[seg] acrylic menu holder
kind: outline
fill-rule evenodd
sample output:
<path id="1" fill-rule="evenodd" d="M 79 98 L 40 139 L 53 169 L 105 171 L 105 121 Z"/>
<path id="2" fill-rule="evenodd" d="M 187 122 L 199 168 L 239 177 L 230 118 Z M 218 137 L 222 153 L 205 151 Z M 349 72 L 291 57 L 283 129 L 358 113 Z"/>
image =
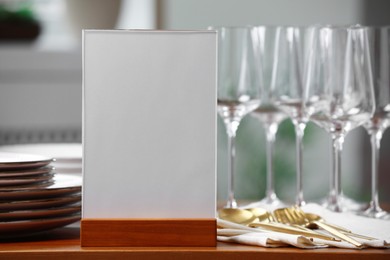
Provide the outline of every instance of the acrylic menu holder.
<path id="1" fill-rule="evenodd" d="M 141 30 L 84 30 L 83 35 L 83 197 L 81 229 L 81 246 L 216 246 L 216 148 L 216 33 L 212 31 L 163 31 Z"/>

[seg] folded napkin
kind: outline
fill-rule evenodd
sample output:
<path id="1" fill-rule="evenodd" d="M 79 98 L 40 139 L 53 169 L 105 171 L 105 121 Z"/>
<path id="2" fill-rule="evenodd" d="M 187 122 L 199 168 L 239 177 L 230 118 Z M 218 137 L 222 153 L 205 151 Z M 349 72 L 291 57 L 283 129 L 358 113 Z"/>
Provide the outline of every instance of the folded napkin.
<path id="1" fill-rule="evenodd" d="M 355 249 L 359 249 L 351 244 L 343 241 L 339 242 L 335 241 L 331 241 L 315 238 L 309 238 L 302 235 L 295 235 L 278 232 L 274 232 L 257 228 L 251 228 L 220 219 L 217 219 L 218 228 L 217 233 L 217 237 L 218 241 L 237 243 L 251 245 L 267 247 L 294 246 L 294 247 L 311 249 L 329 247 L 334 247 Z M 306 212 L 318 214 L 329 223 L 336 224 L 346 228 L 355 233 L 363 235 L 378 238 L 375 240 L 366 240 L 353 237 L 356 240 L 363 244 L 364 247 L 386 248 L 390 248 L 390 221 L 384 220 L 372 219 L 355 215 L 351 213 L 338 213 L 332 212 L 316 204 L 311 203 L 301 208 Z M 248 208 L 257 206 L 252 204 L 247 206 Z"/>
<path id="2" fill-rule="evenodd" d="M 326 244 L 314 243 L 312 239 L 302 236 L 283 233 L 278 232 L 266 231 L 256 228 L 256 229 L 233 223 L 225 220 L 217 219 L 217 223 L 218 227 L 223 227 L 217 229 L 217 240 L 219 241 L 237 243 L 257 246 L 270 247 L 276 247 L 289 246 L 289 245 L 301 248 L 322 248 L 327 246 Z"/>

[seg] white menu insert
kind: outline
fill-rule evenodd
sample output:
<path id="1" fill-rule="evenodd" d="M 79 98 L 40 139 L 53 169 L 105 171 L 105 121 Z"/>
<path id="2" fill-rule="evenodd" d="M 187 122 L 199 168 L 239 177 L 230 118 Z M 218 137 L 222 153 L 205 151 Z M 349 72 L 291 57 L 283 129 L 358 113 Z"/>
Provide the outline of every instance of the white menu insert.
<path id="1" fill-rule="evenodd" d="M 214 218 L 216 207 L 216 46 L 216 33 L 212 31 L 166 31 L 134 30 L 85 30 L 83 34 L 83 212 L 83 218 Z"/>

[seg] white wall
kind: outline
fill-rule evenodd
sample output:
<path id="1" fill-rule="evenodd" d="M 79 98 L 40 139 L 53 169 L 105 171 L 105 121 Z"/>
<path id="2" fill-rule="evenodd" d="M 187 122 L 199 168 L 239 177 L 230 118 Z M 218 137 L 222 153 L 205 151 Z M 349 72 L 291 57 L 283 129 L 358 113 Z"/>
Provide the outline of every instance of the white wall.
<path id="1" fill-rule="evenodd" d="M 70 16 L 70 3 L 77 5 L 78 1 L 54 0 L 33 0 L 33 6 L 42 26 L 42 32 L 38 39 L 32 42 L 0 42 L 0 132 L 24 131 L 28 135 L 35 131 L 36 134 L 45 129 L 55 130 L 71 130 L 81 133 L 82 89 L 81 28 L 100 28 L 94 24 L 96 15 L 94 11 L 99 10 L 104 12 L 103 8 L 89 8 L 88 14 L 84 12 L 80 15 L 91 20 L 73 19 L 84 23 L 70 23 L 69 19 L 80 13 L 74 12 Z M 154 0 L 122 0 L 122 7 L 117 24 L 117 28 L 153 28 L 155 21 L 155 11 Z M 109 1 L 98 2 L 93 1 L 95 5 L 109 3 Z M 99 22 L 104 14 L 100 13 L 97 18 Z M 0 143 L 5 140 L 0 139 Z"/>
<path id="2" fill-rule="evenodd" d="M 235 25 L 258 24 L 289 24 L 304 25 L 318 23 L 344 24 L 362 22 L 363 16 L 363 0 L 262 0 L 162 0 L 162 15 L 163 27 L 171 29 L 191 28 L 195 29 L 206 28 L 211 25 Z"/>
<path id="3" fill-rule="evenodd" d="M 68 52 L 46 52 L 38 51 L 28 46 L 18 45 L 11 46 L 1 46 L 0 51 L 0 124 L 1 129 L 20 129 L 31 128 L 35 129 L 52 128 L 77 128 L 81 126 L 81 53 L 76 51 Z"/>

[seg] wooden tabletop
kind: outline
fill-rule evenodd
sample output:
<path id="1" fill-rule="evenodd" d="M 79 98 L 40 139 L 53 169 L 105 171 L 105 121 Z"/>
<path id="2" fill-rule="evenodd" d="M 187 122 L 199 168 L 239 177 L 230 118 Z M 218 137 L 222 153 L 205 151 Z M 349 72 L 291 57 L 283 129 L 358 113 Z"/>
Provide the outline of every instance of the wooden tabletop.
<path id="1" fill-rule="evenodd" d="M 239 245 L 219 242 L 216 247 L 146 247 L 80 247 L 79 227 L 66 227 L 45 233 L 33 237 L 20 239 L 6 240 L 0 241 L 0 259 L 54 259 L 58 260 L 63 259 L 70 259 L 74 260 L 81 259 L 108 259 L 112 260 L 117 259 L 199 259 L 203 260 L 210 259 L 221 259 L 225 260 L 234 259 L 283 259 L 287 257 L 289 259 L 327 260 L 332 259 L 390 259 L 390 249 L 365 249 L 361 250 L 330 248 L 322 249 L 299 249 L 291 247 L 277 248 L 266 248 L 260 247 Z"/>

